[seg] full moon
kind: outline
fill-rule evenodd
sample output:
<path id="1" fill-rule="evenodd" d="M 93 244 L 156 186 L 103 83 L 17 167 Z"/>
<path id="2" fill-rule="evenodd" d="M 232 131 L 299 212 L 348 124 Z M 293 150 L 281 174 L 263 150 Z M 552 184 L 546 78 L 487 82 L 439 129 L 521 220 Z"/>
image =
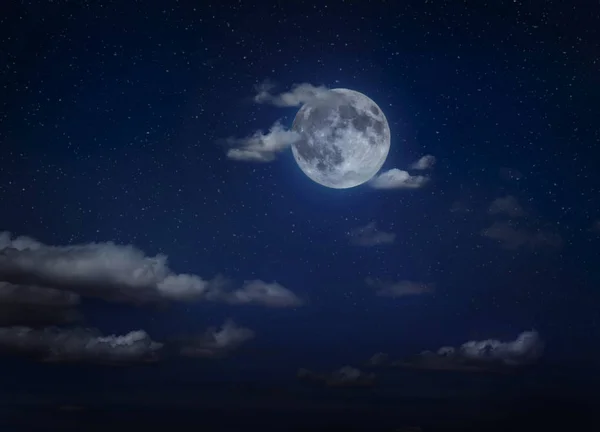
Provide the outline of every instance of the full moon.
<path id="1" fill-rule="evenodd" d="M 375 102 L 362 93 L 347 89 L 332 89 L 308 102 L 299 110 L 291 128 L 301 136 L 292 146 L 293 155 L 301 170 L 312 180 L 326 187 L 338 189 L 352 188 L 368 181 L 380 170 L 388 154 L 390 146 L 390 129 L 385 115 Z"/>

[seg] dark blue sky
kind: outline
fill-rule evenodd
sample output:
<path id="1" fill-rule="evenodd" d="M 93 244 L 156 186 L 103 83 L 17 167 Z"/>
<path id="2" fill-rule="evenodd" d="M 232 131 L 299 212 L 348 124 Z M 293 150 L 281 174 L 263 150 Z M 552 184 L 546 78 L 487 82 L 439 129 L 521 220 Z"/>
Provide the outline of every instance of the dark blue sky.
<path id="1" fill-rule="evenodd" d="M 167 254 L 170 270 L 210 279 L 219 274 L 232 278 L 237 287 L 247 280 L 276 281 L 304 300 L 300 307 L 278 308 L 205 302 L 175 302 L 166 308 L 133 306 L 82 297 L 83 325 L 116 335 L 143 328 L 154 340 L 164 342 L 183 335 L 198 334 L 231 318 L 257 335 L 245 346 L 271 353 L 263 359 L 225 361 L 226 374 L 244 377 L 243 368 L 274 369 L 293 377 L 298 367 L 331 370 L 345 364 L 358 364 L 380 350 L 395 358 L 473 340 L 514 340 L 521 332 L 536 329 L 546 342 L 545 358 L 560 362 L 579 361 L 597 356 L 599 281 L 600 175 L 598 171 L 600 78 L 598 11 L 569 5 L 512 1 L 476 2 L 301 2 L 252 4 L 239 2 L 61 2 L 10 2 L 0 7 L 0 229 L 56 247 L 109 242 L 137 247 L 148 255 Z M 360 91 L 374 100 L 386 114 L 391 130 L 391 149 L 383 169 L 406 169 L 425 154 L 437 158 L 428 183 L 417 189 L 378 190 L 365 185 L 345 190 L 327 189 L 304 176 L 288 149 L 268 164 L 228 160 L 222 140 L 268 130 L 277 119 L 288 129 L 298 108 L 254 103 L 255 87 L 268 79 L 277 84 L 276 92 L 286 92 L 299 83 Z M 379 295 L 364 280 L 368 277 L 391 282 L 409 281 L 433 287 L 433 292 L 392 297 Z M 374 221 L 379 230 L 397 235 L 392 243 L 368 247 L 351 244 L 348 233 Z M 492 201 L 508 197 L 517 201 L 520 214 L 490 214 Z M 515 231 L 502 231 L 496 240 L 481 234 L 496 222 L 506 229 L 508 220 Z M 518 245 L 502 247 L 509 235 Z"/>

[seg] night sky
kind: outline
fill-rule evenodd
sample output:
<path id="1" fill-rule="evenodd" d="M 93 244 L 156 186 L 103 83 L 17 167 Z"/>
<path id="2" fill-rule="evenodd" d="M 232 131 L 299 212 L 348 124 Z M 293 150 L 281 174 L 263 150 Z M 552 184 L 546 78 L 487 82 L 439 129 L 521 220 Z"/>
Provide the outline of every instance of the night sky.
<path id="1" fill-rule="evenodd" d="M 598 356 L 599 319 L 600 161 L 600 37 L 598 4 L 578 8 L 577 3 L 508 1 L 251 2 L 15 0 L 0 5 L 0 319 L 0 345 L 15 374 L 6 379 L 8 392 L 45 389 L 53 383 L 90 390 L 125 382 L 295 380 L 299 367 L 325 375 L 347 365 L 360 369 L 368 381 L 367 359 L 381 351 L 395 360 L 470 342 L 482 348 L 470 357 L 464 348 L 449 363 L 516 369 L 529 363 L 559 365 L 594 364 Z M 391 149 L 380 174 L 396 168 L 409 178 L 378 189 L 372 181 L 350 189 L 331 189 L 313 182 L 299 169 L 288 144 L 268 153 L 268 162 L 228 158 L 232 145 L 243 146 L 254 136 L 256 145 L 267 145 L 275 122 L 285 136 L 305 98 L 277 104 L 282 96 L 298 96 L 302 87 L 320 91 L 342 87 L 366 94 L 384 111 L 391 131 Z M 128 340 L 101 342 L 85 327 L 109 336 L 144 330 L 142 346 Z M 104 365 L 80 369 L 79 363 L 128 363 L 127 373 Z M 36 360 L 70 360 L 53 372 Z M 233 336 L 224 343 L 215 333 L 223 324 Z M 57 306 L 46 300 L 45 291 L 70 304 Z M 511 345 L 524 331 L 532 343 Z M 373 369 L 379 383 L 387 372 Z M 131 345 L 132 356 L 118 350 Z M 268 100 L 256 97 L 266 88 Z"/>

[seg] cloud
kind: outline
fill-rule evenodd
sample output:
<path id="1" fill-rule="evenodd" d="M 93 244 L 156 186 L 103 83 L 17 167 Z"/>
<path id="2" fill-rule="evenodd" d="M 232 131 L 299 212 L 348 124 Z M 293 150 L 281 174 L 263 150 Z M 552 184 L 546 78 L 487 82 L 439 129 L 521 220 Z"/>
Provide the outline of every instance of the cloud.
<path id="1" fill-rule="evenodd" d="M 252 162 L 270 162 L 275 160 L 276 156 L 298 140 L 300 136 L 297 132 L 286 129 L 277 121 L 266 134 L 259 130 L 249 137 L 239 139 L 237 138 L 230 138 L 225 141 L 229 146 L 234 147 L 229 149 L 227 153 L 227 157 L 234 160 Z"/>
<path id="2" fill-rule="evenodd" d="M 351 244 L 368 247 L 394 243 L 396 237 L 396 233 L 387 232 L 378 230 L 375 222 L 370 222 L 365 226 L 352 229 L 348 234 Z"/>
<path id="3" fill-rule="evenodd" d="M 297 376 L 299 380 L 317 383 L 322 383 L 328 386 L 338 387 L 339 386 L 370 386 L 374 384 L 375 376 L 373 373 L 364 373 L 360 370 L 351 366 L 345 366 L 336 370 L 329 374 L 318 374 L 304 368 L 298 369 Z"/>
<path id="4" fill-rule="evenodd" d="M 590 228 L 590 231 L 597 234 L 600 234 L 600 220 L 596 220 L 592 225 Z"/>
<path id="5" fill-rule="evenodd" d="M 229 319 L 218 329 L 214 327 L 210 328 L 201 336 L 195 339 L 190 339 L 186 341 L 180 351 L 181 355 L 189 357 L 216 358 L 228 355 L 245 343 L 251 340 L 255 337 L 255 332 L 250 329 L 238 326 L 233 320 Z"/>
<path id="6" fill-rule="evenodd" d="M 298 299 L 292 292 L 274 283 L 260 289 L 260 283 L 247 284 L 241 289 L 229 292 L 224 288 L 230 282 L 219 276 L 208 281 L 194 274 L 175 274 L 168 268 L 166 255 L 148 257 L 140 250 L 132 246 L 117 245 L 111 242 L 64 246 L 48 246 L 28 237 L 18 237 L 13 240 L 8 232 L 0 233 L 0 280 L 16 284 L 42 286 L 112 301 L 139 303 L 170 301 L 186 301 L 201 300 L 224 301 L 230 303 L 249 303 L 264 304 L 269 306 L 287 304 Z"/>
<path id="7" fill-rule="evenodd" d="M 504 342 L 494 339 L 489 339 L 481 341 L 470 341 L 465 343 L 456 351 L 459 355 L 468 360 L 490 362 L 499 361 L 507 365 L 516 365 L 529 364 L 538 360 L 543 353 L 544 345 L 537 331 L 527 331 L 521 333 L 514 341 Z"/>
<path id="8" fill-rule="evenodd" d="M 329 89 L 323 86 L 314 86 L 308 83 L 294 84 L 290 91 L 274 95 L 270 92 L 275 88 L 274 84 L 268 81 L 266 81 L 256 87 L 257 93 L 253 100 L 258 103 L 268 103 L 280 107 L 298 107 L 316 98 L 321 96 L 329 91 Z"/>
<path id="9" fill-rule="evenodd" d="M 289 308 L 301 306 L 304 302 L 295 293 L 276 282 L 268 283 L 261 280 L 252 280 L 245 282 L 241 288 L 230 291 L 225 290 L 217 291 L 210 295 L 224 302 L 238 305 L 253 304 L 276 308 Z"/>
<path id="10" fill-rule="evenodd" d="M 0 350 L 7 354 L 27 355 L 45 361 L 91 362 L 112 364 L 155 361 L 162 344 L 152 341 L 146 332 L 142 330 L 134 331 L 121 336 L 112 335 L 108 336 L 103 336 L 94 330 L 81 328 L 71 329 L 46 328 L 38 330 L 27 327 L 2 327 L 0 331 Z"/>
<path id="11" fill-rule="evenodd" d="M 117 245 L 111 242 L 85 244 L 66 246 L 49 246 L 27 237 L 18 237 L 12 240 L 9 232 L 0 233 L 0 280 L 27 285 L 36 285 L 74 292 L 78 294 L 99 297 L 110 300 L 140 302 L 153 301 L 160 299 L 186 299 L 202 297 L 210 287 L 210 283 L 195 275 L 178 275 L 171 272 L 167 264 L 167 258 L 164 254 L 149 258 L 140 250 L 132 246 Z"/>
<path id="12" fill-rule="evenodd" d="M 488 210 L 489 214 L 494 215 L 504 214 L 512 218 L 522 217 L 526 215 L 526 213 L 517 200 L 514 196 L 509 195 L 505 197 L 496 198 L 490 205 Z"/>
<path id="13" fill-rule="evenodd" d="M 365 374 L 360 370 L 351 366 L 344 366 L 337 370 L 332 373 L 328 381 L 328 385 L 356 385 L 373 384 L 375 377 L 375 375 L 371 373 Z"/>
<path id="14" fill-rule="evenodd" d="M 433 285 L 424 283 L 404 280 L 396 282 L 382 281 L 371 278 L 366 278 L 365 282 L 370 286 L 375 288 L 377 296 L 397 298 L 405 296 L 426 294 L 435 292 Z"/>
<path id="15" fill-rule="evenodd" d="M 82 315 L 76 309 L 80 302 L 80 297 L 76 294 L 53 289 L 29 286 L 16 285 L 0 281 L 0 326 L 24 325 L 37 326 L 72 324 L 82 320 Z"/>
<path id="16" fill-rule="evenodd" d="M 388 364 L 390 360 L 390 358 L 388 354 L 381 352 L 374 354 L 366 363 L 367 366 L 373 367 L 378 366 L 382 366 Z"/>
<path id="17" fill-rule="evenodd" d="M 436 158 L 432 155 L 425 155 L 411 165 L 411 169 L 416 170 L 427 170 L 433 168 L 436 162 Z"/>
<path id="18" fill-rule="evenodd" d="M 450 346 L 441 347 L 436 352 L 424 351 L 417 356 L 404 361 L 394 362 L 395 365 L 405 367 L 413 367 L 429 369 L 475 371 L 486 371 L 503 370 L 498 368 L 512 367 L 533 364 L 541 358 L 544 348 L 544 343 L 537 331 L 522 332 L 514 341 L 503 342 L 495 339 L 490 339 L 479 341 L 468 341 L 457 348 Z"/>
<path id="19" fill-rule="evenodd" d="M 71 292 L 67 292 L 50 288 L 45 288 L 33 286 L 29 286 L 17 285 L 5 282 L 0 282 L 0 305 L 42 306 L 53 307 L 71 307 L 79 305 L 80 301 L 80 296 Z"/>
<path id="20" fill-rule="evenodd" d="M 429 181 L 428 177 L 420 175 L 411 175 L 406 171 L 394 168 L 384 172 L 374 177 L 369 183 L 370 186 L 376 189 L 417 189 L 426 185 Z"/>
<path id="21" fill-rule="evenodd" d="M 482 236 L 497 241 L 504 248 L 510 250 L 515 250 L 522 247 L 537 248 L 559 248 L 562 244 L 562 239 L 559 234 L 541 230 L 534 231 L 522 228 L 516 228 L 510 222 L 502 221 L 496 221 L 489 228 L 485 229 L 481 232 Z"/>
<path id="22" fill-rule="evenodd" d="M 55 325 L 65 325 L 77 323 L 83 321 L 83 315 L 76 309 L 72 307 L 51 307 L 16 304 L 0 304 L 0 327 L 5 326 L 20 326 L 43 327 Z"/>

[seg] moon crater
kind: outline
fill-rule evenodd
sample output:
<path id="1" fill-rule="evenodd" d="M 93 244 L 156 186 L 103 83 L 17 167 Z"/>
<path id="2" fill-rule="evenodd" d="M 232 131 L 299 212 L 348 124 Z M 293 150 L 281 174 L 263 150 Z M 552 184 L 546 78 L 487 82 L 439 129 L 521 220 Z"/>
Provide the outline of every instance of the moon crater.
<path id="1" fill-rule="evenodd" d="M 362 93 L 346 89 L 333 89 L 303 105 L 295 117 L 292 128 L 301 137 L 291 146 L 296 161 L 304 173 L 315 182 L 330 188 L 343 189 L 357 186 L 371 179 L 381 168 L 388 154 L 390 145 L 390 130 L 386 117 L 376 103 Z"/>

